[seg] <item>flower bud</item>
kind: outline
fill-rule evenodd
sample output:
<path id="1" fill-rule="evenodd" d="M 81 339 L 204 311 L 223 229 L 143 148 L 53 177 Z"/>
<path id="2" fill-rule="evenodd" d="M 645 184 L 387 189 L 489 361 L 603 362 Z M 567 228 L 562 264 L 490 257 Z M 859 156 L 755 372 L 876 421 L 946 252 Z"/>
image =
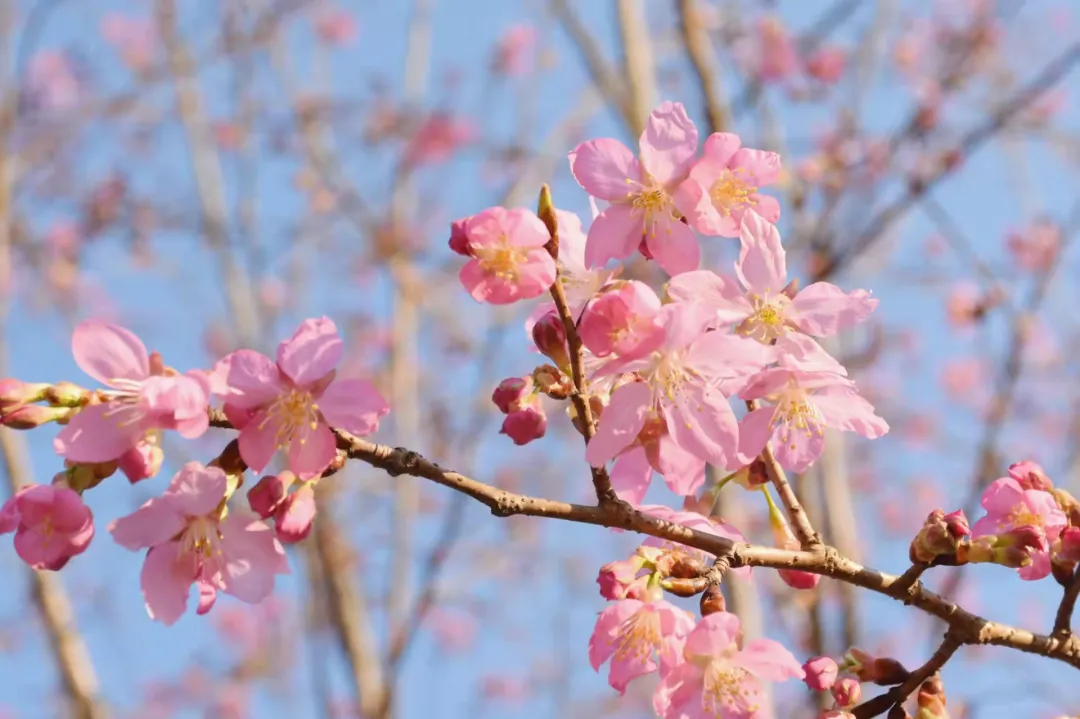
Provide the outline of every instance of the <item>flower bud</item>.
<path id="1" fill-rule="evenodd" d="M 669 575 L 676 578 L 692 579 L 702 576 L 708 571 L 704 563 L 698 559 L 689 555 L 677 556 L 669 571 Z"/>
<path id="2" fill-rule="evenodd" d="M 1034 462 L 1025 460 L 1011 465 L 1008 470 L 1009 476 L 1018 482 L 1023 488 L 1044 491 L 1052 491 L 1054 487 L 1052 482 L 1040 465 Z"/>
<path id="3" fill-rule="evenodd" d="M 142 480 L 154 477 L 160 471 L 164 458 L 163 449 L 157 444 L 153 442 L 140 442 L 123 453 L 118 460 L 119 469 L 124 473 L 130 483 L 134 484 Z"/>
<path id="4" fill-rule="evenodd" d="M 118 461 L 90 464 L 81 464 L 65 461 L 65 471 L 57 474 L 54 478 L 53 484 L 58 484 L 61 477 L 65 478 L 63 483 L 70 488 L 80 493 L 97 486 L 105 479 L 113 475 L 119 467 Z"/>
<path id="5" fill-rule="evenodd" d="M 532 441 L 543 437 L 546 433 L 547 419 L 541 407 L 529 405 L 508 414 L 503 423 L 500 433 L 506 435 L 512 439 L 515 445 L 522 446 Z"/>
<path id="6" fill-rule="evenodd" d="M 600 587 L 601 596 L 609 600 L 625 599 L 627 586 L 633 582 L 644 563 L 640 557 L 634 557 L 629 560 L 625 560 L 608 563 L 601 567 L 596 581 Z"/>
<path id="7" fill-rule="evenodd" d="M 275 528 L 278 539 L 285 543 L 296 543 L 307 537 L 311 530 L 316 513 L 316 506 L 313 483 L 307 482 L 302 484 L 299 488 L 287 496 L 275 512 Z"/>
<path id="8" fill-rule="evenodd" d="M 661 580 L 660 585 L 663 589 L 677 596 L 686 598 L 694 596 L 703 591 L 709 584 L 708 580 L 704 577 L 689 578 L 689 579 L 669 577 Z"/>
<path id="9" fill-rule="evenodd" d="M 726 600 L 719 585 L 713 584 L 707 587 L 701 596 L 700 603 L 700 613 L 703 618 L 712 614 L 726 611 Z"/>
<path id="10" fill-rule="evenodd" d="M 935 509 L 927 517 L 922 527 L 911 544 L 909 554 L 911 561 L 928 564 L 938 557 L 956 554 L 960 540 L 970 534 L 969 522 L 961 509 L 947 515 L 940 509 Z"/>
<path id="11" fill-rule="evenodd" d="M 46 398 L 50 385 L 42 383 L 26 383 L 14 378 L 0 379 L 0 408 L 4 408 L 38 402 Z"/>
<path id="12" fill-rule="evenodd" d="M 943 685 L 940 676 L 936 675 L 923 682 L 917 694 L 917 702 L 918 710 L 914 719 L 950 719 L 946 707 L 946 698 Z"/>
<path id="13" fill-rule="evenodd" d="M 768 484 L 769 480 L 766 470 L 766 466 L 763 460 L 759 456 L 748 465 L 738 470 L 732 477 L 732 481 L 748 490 L 757 490 L 762 486 Z"/>
<path id="14" fill-rule="evenodd" d="M 72 413 L 71 409 L 63 407 L 49 407 L 30 404 L 0 410 L 0 424 L 9 428 L 19 430 L 27 430 L 34 429 L 49 423 L 68 419 Z"/>
<path id="15" fill-rule="evenodd" d="M 54 406 L 74 408 L 84 406 L 90 400 L 91 392 L 79 386 L 67 381 L 62 381 L 49 387 L 45 394 L 45 399 Z"/>
<path id="16" fill-rule="evenodd" d="M 1056 543 L 1056 556 L 1068 562 L 1080 562 L 1080 527 L 1070 526 L 1063 529 Z"/>
<path id="17" fill-rule="evenodd" d="M 838 707 L 845 709 L 850 708 L 858 704 L 861 699 L 862 694 L 861 685 L 857 679 L 853 677 L 842 677 L 835 682 L 831 689 L 832 695 Z"/>
<path id="18" fill-rule="evenodd" d="M 554 399 L 561 400 L 567 399 L 573 386 L 571 378 L 552 365 L 544 364 L 535 368 L 532 374 L 533 382 L 538 391 Z"/>
<path id="19" fill-rule="evenodd" d="M 517 409 L 526 401 L 533 391 L 533 382 L 531 377 L 516 377 L 502 380 L 492 394 L 492 400 L 502 413 L 508 414 Z"/>
<path id="20" fill-rule="evenodd" d="M 570 363 L 567 347 L 567 340 L 564 323 L 554 310 L 544 315 L 532 326 L 532 338 L 538 350 L 553 361 L 559 368 L 569 371 Z"/>
<path id="21" fill-rule="evenodd" d="M 853 646 L 845 656 L 842 669 L 853 673 L 860 681 L 885 686 L 900 684 L 907 680 L 910 674 L 902 664 L 893 658 L 874 656 Z"/>
<path id="22" fill-rule="evenodd" d="M 1021 568 L 1029 565 L 1033 560 L 1032 555 L 1049 549 L 1044 529 L 1034 525 L 1021 525 L 1003 534 L 997 536 L 997 542 L 994 549 L 994 562 L 1010 568 Z"/>
<path id="23" fill-rule="evenodd" d="M 268 475 L 261 478 L 247 493 L 248 504 L 253 512 L 263 519 L 267 519 L 275 513 L 287 496 L 290 487 L 296 479 L 294 475 L 287 470 L 278 475 Z"/>
<path id="24" fill-rule="evenodd" d="M 1080 526 L 1080 503 L 1068 491 L 1058 488 L 1054 488 L 1051 493 L 1059 506 L 1066 515 L 1071 526 Z"/>
<path id="25" fill-rule="evenodd" d="M 804 681 L 809 689 L 815 691 L 825 691 L 831 689 L 836 681 L 839 669 L 837 664 L 831 657 L 820 656 L 809 659 L 803 666 L 805 674 Z"/>
<path id="26" fill-rule="evenodd" d="M 470 218 L 466 217 L 452 222 L 450 236 L 448 244 L 450 249 L 454 252 L 462 256 L 471 257 L 473 253 L 469 241 L 466 231 L 466 227 L 467 223 Z"/>

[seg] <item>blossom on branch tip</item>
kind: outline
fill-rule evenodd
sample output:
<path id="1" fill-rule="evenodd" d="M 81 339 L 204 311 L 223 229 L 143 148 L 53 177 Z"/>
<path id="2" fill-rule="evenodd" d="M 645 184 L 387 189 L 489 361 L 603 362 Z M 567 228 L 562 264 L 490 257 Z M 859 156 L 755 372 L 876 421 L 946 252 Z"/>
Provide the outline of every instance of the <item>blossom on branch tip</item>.
<path id="1" fill-rule="evenodd" d="M 599 359 L 615 354 L 624 360 L 642 356 L 655 349 L 664 339 L 664 329 L 661 323 L 661 301 L 647 284 L 637 281 L 617 281 L 610 284 L 589 303 L 581 317 L 579 331 L 583 344 Z"/>
<path id="2" fill-rule="evenodd" d="M 984 492 L 981 503 L 987 514 L 972 526 L 972 534 L 975 539 L 997 535 L 997 543 L 1002 545 L 992 561 L 999 563 L 1007 562 L 1020 568 L 1020 579 L 1035 580 L 1046 577 L 1050 572 L 1050 559 L 1049 544 L 1056 540 L 1068 522 L 1066 516 L 1051 493 L 1033 489 L 1025 489 L 1013 476 L 995 480 Z M 1000 537 L 1022 527 L 1021 536 L 1011 535 L 1007 540 Z M 1041 531 L 1041 537 L 1031 537 L 1028 527 Z M 1032 561 L 1024 563 L 1024 556 L 1029 556 Z"/>
<path id="3" fill-rule="evenodd" d="M 762 638 L 754 640 L 740 647 L 742 635 L 739 617 L 727 612 L 717 612 L 702 618 L 688 635 L 682 648 L 682 662 L 662 677 L 653 697 L 653 708 L 662 719 L 767 719 L 763 682 L 805 678 L 805 672 L 789 651 L 774 640 Z"/>
<path id="4" fill-rule="evenodd" d="M 85 552 L 95 533 L 92 513 L 77 492 L 67 487 L 56 485 L 30 485 L 20 489 L 0 507 L 0 534 L 15 532 L 14 547 L 19 557 L 34 569 L 59 570 L 73 557 Z"/>
<path id="5" fill-rule="evenodd" d="M 791 471 L 802 472 L 820 456 L 824 446 L 824 431 L 827 427 L 856 433 L 869 439 L 879 438 L 888 432 L 889 425 L 874 412 L 872 405 L 858 393 L 853 381 L 833 373 L 796 370 L 782 367 L 764 370 L 752 379 L 739 395 L 745 400 L 764 400 L 774 405 L 761 407 L 747 413 L 740 423 L 739 452 L 746 464 L 760 454 L 771 439 L 773 452 L 781 465 Z"/>
<path id="6" fill-rule="evenodd" d="M 343 343 L 333 322 L 324 317 L 304 320 L 291 338 L 280 343 L 275 361 L 253 350 L 237 350 L 219 362 L 216 370 L 226 386 L 224 397 L 226 415 L 233 416 L 246 413 L 249 417 L 240 429 L 239 448 L 244 461 L 256 472 L 263 471 L 278 449 L 287 451 L 289 469 L 303 481 L 317 477 L 330 465 L 336 454 L 336 441 L 331 427 L 364 437 L 378 430 L 380 419 L 390 411 L 382 396 L 370 382 L 357 379 L 335 379 L 335 369 L 343 355 Z"/>
<path id="7" fill-rule="evenodd" d="M 219 589 L 249 604 L 257 604 L 272 594 L 276 575 L 290 573 L 283 548 L 268 525 L 241 509 L 225 507 L 229 482 L 224 470 L 190 461 L 175 475 L 165 493 L 148 501 L 133 513 L 113 521 L 109 527 L 115 541 L 129 550 L 147 549 L 140 580 L 148 614 L 153 619 L 170 626 L 185 612 L 192 583 L 199 588 L 198 614 L 209 612 Z"/>
<path id="8" fill-rule="evenodd" d="M 813 657 L 802 665 L 805 674 L 804 681 L 809 689 L 815 691 L 825 691 L 830 689 L 835 682 L 838 674 L 838 666 L 835 660 L 826 656 Z"/>
<path id="9" fill-rule="evenodd" d="M 454 248 L 461 255 L 463 248 L 471 259 L 461 268 L 459 276 L 464 287 L 476 301 L 494 304 L 509 304 L 520 300 L 534 298 L 548 291 L 556 278 L 556 263 L 544 246 L 550 238 L 546 227 L 536 214 L 529 210 L 493 207 L 471 216 L 465 224 L 464 231 L 466 246 L 462 246 L 460 232 Z"/>
<path id="10" fill-rule="evenodd" d="M 77 462 L 104 462 L 117 459 L 146 439 L 148 434 L 158 430 L 174 430 L 187 440 L 201 436 L 209 426 L 207 411 L 209 405 L 210 381 L 203 373 L 169 374 L 161 364 L 159 355 L 150 356 L 142 342 L 127 329 L 102 322 L 86 321 L 75 327 L 72 346 L 76 362 L 83 371 L 109 388 L 98 393 L 104 401 L 84 407 L 72 417 L 53 442 L 55 451 L 67 459 Z"/>
<path id="11" fill-rule="evenodd" d="M 851 677 L 841 677 L 831 688 L 831 692 L 834 700 L 839 708 L 845 709 L 853 707 L 860 702 L 862 695 L 861 685 L 858 679 Z"/>
<path id="12" fill-rule="evenodd" d="M 599 615 L 589 643 L 589 659 L 594 670 L 599 671 L 601 665 L 610 660 L 608 682 L 621 694 L 625 694 L 627 685 L 634 679 L 658 670 L 662 678 L 676 666 L 682 645 L 693 626 L 693 618 L 688 612 L 662 599 L 647 601 L 624 599 L 608 605 Z"/>
<path id="13" fill-rule="evenodd" d="M 602 267 L 609 259 L 624 260 L 644 243 L 648 252 L 665 271 L 672 275 L 698 268 L 700 260 L 700 248 L 693 230 L 680 218 L 697 203 L 695 197 L 686 197 L 679 191 L 697 152 L 698 131 L 680 103 L 664 102 L 651 113 L 639 141 L 640 159 L 617 139 L 605 138 L 583 142 L 569 153 L 571 171 L 578 183 L 592 196 L 610 203 L 595 219 L 588 232 L 585 259 L 588 267 Z"/>
<path id="14" fill-rule="evenodd" d="M 533 402 L 508 413 L 501 426 L 500 433 L 510 437 L 516 445 L 522 446 L 542 437 L 546 434 L 547 420 L 538 396 Z"/>
<path id="15" fill-rule="evenodd" d="M 742 148 L 739 136 L 732 133 L 714 133 L 707 138 L 703 147 L 703 156 L 695 162 L 681 188 L 685 197 L 694 199 L 695 205 L 687 210 L 687 219 L 692 227 L 703 234 L 737 238 L 745 216 L 754 215 L 769 223 L 775 223 L 780 217 L 780 206 L 775 198 L 758 194 L 758 188 L 775 183 L 782 169 L 779 155 L 773 152 Z"/>
<path id="16" fill-rule="evenodd" d="M 1009 476 L 1020 484 L 1023 489 L 1030 490 L 1053 491 L 1054 485 L 1040 464 L 1026 460 L 1011 465 L 1008 469 Z"/>

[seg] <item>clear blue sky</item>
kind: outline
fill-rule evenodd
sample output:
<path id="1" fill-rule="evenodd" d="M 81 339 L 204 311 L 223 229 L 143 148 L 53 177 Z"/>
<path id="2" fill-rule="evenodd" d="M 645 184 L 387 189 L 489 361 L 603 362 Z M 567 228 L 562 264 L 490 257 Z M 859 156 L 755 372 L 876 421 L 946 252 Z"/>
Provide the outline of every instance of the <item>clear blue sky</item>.
<path id="1" fill-rule="evenodd" d="M 456 559 L 469 573 L 451 574 L 446 590 L 481 606 L 480 640 L 470 654 L 445 656 L 427 634 L 421 638 L 402 673 L 402 717 L 474 717 L 474 681 L 489 672 L 535 678 L 544 669 L 531 662 L 547 653 L 554 679 L 522 706 L 491 705 L 483 716 L 532 719 L 559 715 L 558 695 L 568 691 L 576 698 L 608 698 L 612 693 L 588 666 L 585 645 L 596 613 L 604 606 L 594 590 L 595 567 L 629 553 L 634 540 L 601 530 L 523 520 L 514 530 L 540 533 L 532 554 L 502 568 L 482 552 L 505 540 L 506 526 L 475 506 L 468 511 L 468 535 Z M 916 211 L 897 229 L 891 276 L 872 268 L 837 279 L 843 286 L 868 286 L 881 299 L 880 315 L 889 329 L 912 328 L 923 346 L 917 364 L 889 360 L 866 381 L 886 382 L 904 401 L 932 407 L 954 445 L 920 452 L 891 437 L 875 445 L 877 471 L 894 487 L 883 497 L 862 497 L 871 564 L 897 573 L 906 567 L 906 544 L 871 531 L 878 503 L 898 502 L 916 522 L 932 508 L 904 489 L 912 476 L 933 476 L 948 510 L 964 498 L 979 430 L 971 412 L 946 399 L 938 385 L 941 359 L 971 354 L 972 340 L 950 330 L 944 320 L 944 283 L 912 283 L 915 272 L 948 278 L 974 277 L 953 254 L 929 261 L 922 247 L 933 226 Z M 213 631 L 211 617 L 188 616 L 170 629 L 146 619 L 138 589 L 139 558 L 110 542 L 104 524 L 162 489 L 169 469 L 133 490 L 122 481 L 109 481 L 88 495 L 100 532 L 89 550 L 63 571 L 109 701 L 122 711 L 136 708 L 148 681 L 170 681 L 194 662 L 213 674 L 229 664 L 229 651 Z M 106 286 L 125 322 L 179 369 L 207 365 L 201 339 L 206 322 L 224 314 L 215 274 L 191 233 L 158 233 L 154 244 L 161 261 L 152 273 L 132 266 L 114 238 L 87 253 L 87 275 Z M 1066 161 L 1043 148 L 1020 146 L 1024 173 L 996 147 L 982 150 L 958 179 L 944 183 L 935 197 L 953 212 L 979 254 L 1006 278 L 1014 276 L 1002 251 L 1004 231 L 1039 210 L 1063 218 L 1077 194 L 1075 178 Z M 442 74 L 456 68 L 470 73 L 453 107 L 479 116 L 486 132 L 504 140 L 514 132 L 519 94 L 480 87 L 475 70 L 485 64 L 493 40 L 511 24 L 537 18 L 542 2 L 444 1 L 435 4 L 431 106 L 447 101 Z M 979 700 L 977 719 L 1052 715 L 1080 707 L 1073 674 L 1045 660 L 992 650 L 964 652 L 944 673 L 955 693 Z M 373 71 L 395 88 L 402 74 L 407 2 L 349 3 L 359 11 L 359 42 L 337 54 L 331 66 L 338 97 L 363 98 Z M 181 135 L 172 126 L 148 164 L 117 145 L 115 130 L 98 126 L 84 135 L 76 180 L 94 179 L 115 162 L 130 171 L 136 185 L 195 207 Z M 14 374 L 27 380 L 84 380 L 70 357 L 68 324 L 22 305 L 9 336 Z M 54 716 L 46 702 L 57 686 L 41 635 L 29 628 L 11 652 L 0 654 L 0 704 L 22 719 Z M 577 444 L 560 431 L 527 450 L 509 450 L 509 442 L 488 430 L 479 465 L 549 466 L 554 477 L 538 490 L 569 499 L 585 498 L 589 487 Z M 976 570 L 979 612 L 1045 632 L 1059 593 L 1054 583 L 1022 584 L 1005 569 Z M 289 233 L 302 201 L 289 188 L 294 166 L 266 153 L 259 170 L 260 227 L 275 272 L 284 273 L 296 253 Z M 339 320 L 361 308 L 372 315 L 386 311 L 382 286 L 358 286 L 336 257 L 302 257 L 324 279 L 297 301 L 298 311 L 273 334 L 283 337 L 296 317 L 325 312 Z M 93 59 L 108 51 L 92 29 L 107 11 L 144 12 L 149 3 L 83 0 L 59 4 L 48 18 L 39 42 L 40 49 L 77 48 Z M 562 34 L 547 24 L 558 66 L 535 87 L 528 88 L 539 118 L 529 140 L 539 143 L 551 125 L 573 108 L 586 81 Z M 445 203 L 431 212 L 449 219 L 489 206 L 496 194 L 477 181 L 481 158 L 473 151 L 446 168 L 423 174 L 418 182 Z M 915 666 L 928 655 L 928 626 L 919 614 L 896 603 L 866 596 L 860 611 L 873 647 L 878 633 L 917 628 L 920 641 L 900 649 L 900 659 Z M 257 696 L 251 717 L 316 716 L 310 689 L 312 653 L 296 649 L 293 691 L 283 696 L 266 687 Z M 0 599 L 0 628 L 30 620 L 19 561 L 6 541 L 0 547 L 0 575 L 8 589 Z M 874 132 L 899 126 L 910 98 L 892 79 L 866 95 L 862 123 Z M 824 109 L 792 109 L 777 95 L 768 96 L 786 142 L 800 154 L 830 114 Z M 365 572 L 380 591 L 388 503 L 374 498 L 354 529 L 375 571 Z M 1006 461 L 1032 455 L 1056 473 L 1067 451 L 1058 438 L 1048 448 L 1033 428 L 1008 435 Z M 1065 344 L 1074 337 L 1071 281 L 1075 263 L 1069 260 L 1052 292 L 1050 318 Z M 386 185 L 387 156 L 359 161 L 349 165 L 357 184 L 377 202 Z M 181 0 L 185 25 L 204 46 L 215 22 L 217 2 Z M 511 332 L 488 383 L 532 368 L 519 336 Z M 59 465 L 51 451 L 52 432 L 30 432 L 35 473 L 44 482 Z M 554 183 L 557 203 L 588 215 L 586 199 L 561 162 Z M 1064 40 L 1051 33 L 1035 51 L 1010 37 L 1027 73 L 1037 69 Z M 614 35 L 609 3 L 582 3 L 581 14 L 607 45 Z M 219 68 L 204 76 L 215 116 L 229 108 L 228 74 Z M 1029 385 L 1028 401 L 1056 406 L 1073 400 L 1070 386 Z M 297 70 L 306 76 L 313 48 L 302 22 L 291 39 Z M 790 0 L 778 4 L 795 27 L 807 26 L 819 4 Z M 42 228 L 73 211 L 63 202 L 33 204 L 34 225 Z M 328 656 L 337 696 L 348 695 L 335 647 L 327 643 L 316 650 Z M 595 115 L 587 135 L 624 135 L 613 114 Z M 472 580 L 479 568 L 497 576 L 524 567 L 530 582 Z M 1028 1 L 1015 26 L 1044 17 L 1053 3 Z M 762 135 L 760 121 L 747 113 L 736 127 L 755 146 Z M 287 577 L 279 594 L 294 606 L 303 602 L 302 583 Z M 115 69 L 95 79 L 109 89 L 123 89 L 131 79 Z M 336 248 L 356 246 L 350 228 L 342 223 L 332 235 Z M 689 81 L 664 96 L 697 107 Z M 869 21 L 863 12 L 837 38 L 848 43 Z M 445 238 L 440 216 L 426 239 L 440 252 Z M 576 568 L 543 558 L 544 553 L 575 556 Z M 1075 131 L 1078 117 L 1071 104 L 1061 123 Z M 222 439 L 215 437 L 201 445 L 207 458 Z M 971 113 L 950 116 L 958 127 L 966 127 Z M 435 532 L 422 532 L 417 541 L 426 550 Z M 426 496 L 445 500 L 444 490 L 425 487 Z M 1024 609 L 1033 601 L 1043 608 L 1034 617 Z M 273 99 L 273 87 L 263 82 L 263 99 Z M 656 490 L 655 501 L 671 501 L 665 491 Z M 988 332 L 996 348 L 1001 328 Z M 224 597 L 215 612 L 236 603 Z M 389 430 L 379 438 L 398 443 Z"/>

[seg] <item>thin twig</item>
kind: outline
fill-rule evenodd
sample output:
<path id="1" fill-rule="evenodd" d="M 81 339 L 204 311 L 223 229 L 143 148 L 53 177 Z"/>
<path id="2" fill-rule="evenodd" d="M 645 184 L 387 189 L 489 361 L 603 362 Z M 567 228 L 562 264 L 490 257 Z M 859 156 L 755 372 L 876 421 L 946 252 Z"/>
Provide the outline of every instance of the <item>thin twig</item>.
<path id="1" fill-rule="evenodd" d="M 728 111 L 720 85 L 719 74 L 716 67 L 714 52 L 708 33 L 701 20 L 698 0 L 679 0 L 678 7 L 680 27 L 683 43 L 697 79 L 706 112 L 707 126 L 709 133 L 723 132 L 727 125 Z"/>
<path id="2" fill-rule="evenodd" d="M 1072 579 L 1065 588 L 1063 597 L 1057 610 L 1052 635 L 1059 638 L 1066 638 L 1072 634 L 1071 621 L 1077 600 L 1080 596 L 1080 571 L 1074 571 Z"/>
<path id="3" fill-rule="evenodd" d="M 761 455 L 770 482 L 774 485 L 791 522 L 792 528 L 803 549 L 811 549 L 822 546 L 821 538 L 814 529 L 806 512 L 793 489 L 789 483 L 784 470 L 776 459 L 770 448 L 766 445 Z M 759 407 L 755 399 L 746 401 L 748 410 L 753 411 Z"/>
<path id="4" fill-rule="evenodd" d="M 902 684 L 854 708 L 851 712 L 857 719 L 870 719 L 884 713 L 894 706 L 900 705 L 928 679 L 941 670 L 962 645 L 970 643 L 964 640 L 958 632 L 950 629 L 946 634 L 940 646 L 926 663 L 913 672 Z"/>
<path id="5" fill-rule="evenodd" d="M 631 114 L 631 127 L 633 136 L 640 135 L 644 128 L 655 101 L 655 64 L 643 0 L 617 0 L 619 27 L 622 40 L 623 66 L 627 91 L 627 104 Z"/>

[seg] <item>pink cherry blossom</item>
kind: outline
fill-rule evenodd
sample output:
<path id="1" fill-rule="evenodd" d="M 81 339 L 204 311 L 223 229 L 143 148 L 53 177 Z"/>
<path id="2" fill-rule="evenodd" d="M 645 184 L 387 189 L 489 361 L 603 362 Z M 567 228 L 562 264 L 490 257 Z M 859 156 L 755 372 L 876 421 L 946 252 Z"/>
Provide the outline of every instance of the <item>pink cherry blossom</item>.
<path id="1" fill-rule="evenodd" d="M 278 449 L 287 450 L 289 469 L 302 480 L 319 477 L 336 455 L 336 442 L 331 426 L 363 437 L 377 431 L 381 418 L 390 411 L 382 396 L 370 382 L 357 379 L 335 379 L 335 368 L 343 355 L 343 343 L 333 322 L 328 317 L 304 320 L 291 338 L 280 343 L 275 361 L 253 350 L 238 350 L 222 360 L 215 369 L 227 387 L 225 410 L 230 417 L 248 417 L 240 428 L 239 447 L 242 458 L 256 472 L 263 471 Z"/>
<path id="2" fill-rule="evenodd" d="M 756 215 L 769 223 L 775 223 L 781 214 L 779 204 L 774 197 L 758 194 L 758 188 L 775 183 L 781 171 L 781 161 L 778 153 L 742 148 L 740 136 L 730 133 L 714 133 L 704 142 L 703 155 L 692 167 L 682 189 L 686 197 L 697 197 L 698 203 L 687 212 L 687 218 L 693 228 L 704 234 L 739 238 L 743 218 L 748 214 Z"/>
<path id="3" fill-rule="evenodd" d="M 888 433 L 889 425 L 874 412 L 872 405 L 858 393 L 854 382 L 836 374 L 780 368 L 764 370 L 751 380 L 739 395 L 745 400 L 765 400 L 774 406 L 764 406 L 747 413 L 740 424 L 739 450 L 746 464 L 759 455 L 769 441 L 773 440 L 772 449 L 781 465 L 794 472 L 804 472 L 822 453 L 825 427 L 854 432 L 872 440 Z"/>
<path id="4" fill-rule="evenodd" d="M 596 357 L 605 358 L 613 353 L 625 358 L 644 355 L 656 348 L 663 340 L 664 334 L 660 319 L 661 300 L 647 284 L 637 281 L 617 281 L 612 283 L 591 302 L 582 314 L 579 327 L 579 333 L 583 343 Z"/>
<path id="5" fill-rule="evenodd" d="M 1013 477 L 1005 477 L 994 481 L 984 492 L 981 502 L 987 514 L 976 522 L 972 529 L 972 538 L 1005 533 L 1022 526 L 1032 526 L 1045 531 L 1045 539 L 1042 546 L 1032 553 L 1032 563 L 1020 569 L 1019 573 L 1020 579 L 1035 580 L 1046 577 L 1050 572 L 1050 545 L 1056 540 L 1067 523 L 1066 516 L 1051 493 L 1033 489 L 1026 489 Z"/>
<path id="6" fill-rule="evenodd" d="M 722 326 L 735 324 L 737 333 L 767 344 L 779 343 L 781 351 L 799 353 L 800 349 L 784 345 L 792 332 L 826 338 L 865 320 L 879 303 L 865 289 L 846 293 L 834 285 L 824 282 L 814 283 L 792 295 L 789 285 L 785 254 L 777 228 L 755 213 L 747 213 L 743 219 L 740 235 L 740 256 L 734 267 L 739 282 L 706 270 L 686 273 L 672 279 L 667 292 L 675 300 L 700 302 L 716 312 L 716 323 Z"/>
<path id="7" fill-rule="evenodd" d="M 589 657 L 592 667 L 598 671 L 601 665 L 610 660 L 609 684 L 621 694 L 625 694 L 627 685 L 634 679 L 658 670 L 661 676 L 675 668 L 684 639 L 693 627 L 693 620 L 690 613 L 662 599 L 647 601 L 624 599 L 609 604 L 600 614 L 589 642 Z"/>
<path id="8" fill-rule="evenodd" d="M 682 448 L 672 437 L 663 418 L 653 417 L 647 420 L 635 440 L 617 455 L 610 475 L 613 488 L 622 499 L 636 505 L 643 501 L 651 481 L 653 472 L 660 474 L 671 491 L 680 496 L 688 496 L 696 493 L 705 481 L 705 461 Z"/>
<path id="9" fill-rule="evenodd" d="M 593 466 L 601 466 L 634 441 L 649 418 L 663 418 L 672 439 L 684 450 L 702 460 L 726 467 L 735 459 L 738 441 L 738 426 L 731 406 L 721 387 L 723 383 L 748 378 L 775 358 L 772 348 L 734 335 L 704 331 L 712 316 L 704 307 L 691 303 L 674 303 L 661 308 L 661 318 L 665 331 L 663 343 L 648 356 L 627 361 L 616 358 L 597 374 L 637 373 L 643 381 L 624 384 L 615 389 L 598 425 L 597 432 L 587 446 L 586 459 Z"/>
<path id="10" fill-rule="evenodd" d="M 741 635 L 740 619 L 735 615 L 727 612 L 716 612 L 701 619 L 688 636 L 682 649 L 684 661 L 662 678 L 653 698 L 653 708 L 662 719 L 767 719 L 763 682 L 775 682 L 805 677 L 804 671 L 792 654 L 776 641 L 765 638 L 755 639 L 740 649 Z"/>
<path id="11" fill-rule="evenodd" d="M 195 372 L 184 375 L 167 375 L 155 354 L 154 367 L 143 343 L 131 332 L 121 327 L 96 321 L 86 321 L 75 327 L 72 344 L 76 362 L 84 372 L 110 388 L 99 392 L 107 401 L 85 407 L 75 415 L 54 441 L 55 451 L 70 461 L 91 463 L 115 460 L 144 441 L 154 442 L 147 435 L 161 429 L 176 430 L 183 438 L 192 439 L 201 436 L 209 426 L 207 411 L 211 384 L 203 373 Z"/>
<path id="12" fill-rule="evenodd" d="M 471 258 L 460 271 L 460 280 L 475 301 L 496 304 L 507 304 L 536 297 L 548 291 L 556 277 L 556 264 L 544 246 L 549 241 L 549 233 L 541 220 L 530 210 L 493 207 L 470 217 L 465 228 Z"/>
<path id="13" fill-rule="evenodd" d="M 234 506 L 225 509 L 229 480 L 221 469 L 189 461 L 174 477 L 164 494 L 147 502 L 133 513 L 113 521 L 108 528 L 116 542 L 130 550 L 148 549 L 140 579 L 147 611 L 150 617 L 167 625 L 175 623 L 186 610 L 192 583 L 197 585 L 199 597 L 197 613 L 204 614 L 213 606 L 219 589 L 249 604 L 257 604 L 272 594 L 276 575 L 290 573 L 283 547 L 275 538 L 272 529 L 256 517 Z"/>
<path id="14" fill-rule="evenodd" d="M 0 534 L 15 532 L 14 544 L 17 555 L 34 569 L 59 570 L 73 557 L 84 552 L 89 545 L 95 533 L 92 514 L 78 493 L 67 487 L 55 485 L 31 485 L 22 488 L 0 507 Z"/>
<path id="15" fill-rule="evenodd" d="M 805 675 L 804 680 L 808 688 L 814 691 L 825 691 L 830 689 L 836 681 L 839 668 L 836 661 L 826 656 L 820 656 L 809 659 L 803 666 Z"/>
<path id="16" fill-rule="evenodd" d="M 692 193 L 685 198 L 678 191 L 689 170 L 697 150 L 698 131 L 680 103 L 664 102 L 653 111 L 639 140 L 640 160 L 618 140 L 606 138 L 583 142 L 569 154 L 571 170 L 578 183 L 592 196 L 611 203 L 593 222 L 588 232 L 585 259 L 589 267 L 601 267 L 610 259 L 622 260 L 628 257 L 644 243 L 648 252 L 664 270 L 673 275 L 698 268 L 701 250 L 692 229 L 681 221 L 681 216 L 698 203 Z"/>
<path id="17" fill-rule="evenodd" d="M 492 62 L 492 68 L 495 73 L 511 76 L 520 76 L 528 73 L 531 69 L 537 33 L 535 28 L 529 25 L 519 24 L 509 27 L 498 40 Z"/>

